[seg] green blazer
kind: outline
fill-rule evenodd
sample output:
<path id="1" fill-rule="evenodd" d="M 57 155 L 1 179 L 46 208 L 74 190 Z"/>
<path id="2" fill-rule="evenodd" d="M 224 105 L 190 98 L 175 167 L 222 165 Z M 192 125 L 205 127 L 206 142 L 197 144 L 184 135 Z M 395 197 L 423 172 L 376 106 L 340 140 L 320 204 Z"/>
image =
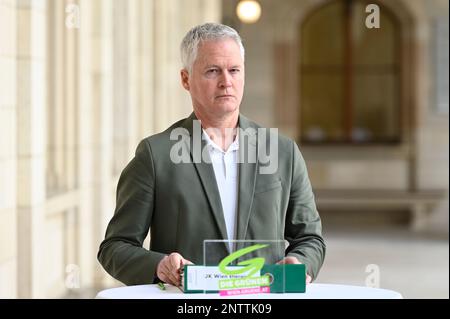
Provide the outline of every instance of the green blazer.
<path id="1" fill-rule="evenodd" d="M 193 112 L 190 117 L 179 121 L 163 132 L 146 138 L 138 145 L 135 156 L 123 171 L 119 179 L 115 212 L 107 228 L 105 238 L 99 247 L 98 260 L 110 275 L 127 285 L 148 284 L 154 282 L 157 264 L 165 255 L 176 252 L 196 264 L 203 264 L 203 241 L 207 239 L 228 239 L 219 193 L 212 164 L 204 162 L 174 163 L 170 160 L 171 148 L 181 139 L 171 140 L 170 135 L 175 128 L 184 133 L 189 155 L 193 158 L 193 122 L 196 118 Z M 277 133 L 278 149 L 278 166 L 273 174 L 261 174 L 262 162 L 245 160 L 238 164 L 239 183 L 236 239 L 261 240 L 286 240 L 288 244 L 284 254 L 296 257 L 306 265 L 308 274 L 316 278 L 325 256 L 325 245 L 321 232 L 321 221 L 317 211 L 312 190 L 304 160 L 295 142 Z M 259 149 L 261 142 L 269 143 L 269 133 L 264 138 L 258 137 L 258 126 L 240 114 L 238 126 L 244 130 L 254 132 L 239 140 L 239 155 L 243 155 L 247 148 Z M 227 246 L 223 245 L 215 252 L 223 258 L 228 254 Z M 150 230 L 151 237 L 149 250 L 143 248 L 143 242 Z M 207 143 L 202 139 L 202 147 Z"/>

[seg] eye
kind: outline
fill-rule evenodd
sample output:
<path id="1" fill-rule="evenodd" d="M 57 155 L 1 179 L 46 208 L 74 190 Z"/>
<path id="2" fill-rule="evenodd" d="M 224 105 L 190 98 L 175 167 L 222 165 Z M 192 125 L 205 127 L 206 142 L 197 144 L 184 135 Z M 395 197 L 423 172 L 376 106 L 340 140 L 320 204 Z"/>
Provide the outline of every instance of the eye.
<path id="1" fill-rule="evenodd" d="M 236 68 L 234 68 L 230 70 L 231 75 L 232 74 L 235 74 L 240 72 L 240 69 Z"/>
<path id="2" fill-rule="evenodd" d="M 219 72 L 218 69 L 209 69 L 208 71 L 207 69 L 207 74 L 217 74 Z"/>

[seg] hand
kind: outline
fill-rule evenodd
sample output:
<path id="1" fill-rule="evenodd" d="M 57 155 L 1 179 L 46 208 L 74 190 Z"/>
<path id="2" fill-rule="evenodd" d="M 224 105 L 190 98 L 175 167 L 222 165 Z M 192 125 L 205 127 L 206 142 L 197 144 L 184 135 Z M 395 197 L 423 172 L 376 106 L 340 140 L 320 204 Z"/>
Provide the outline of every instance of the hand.
<path id="1" fill-rule="evenodd" d="M 301 264 L 301 263 L 297 258 L 290 256 L 288 256 L 278 262 L 276 263 L 279 264 Z M 312 277 L 307 274 L 306 275 L 306 284 L 310 284 L 312 280 Z"/>
<path id="2" fill-rule="evenodd" d="M 164 257 L 158 264 L 156 274 L 159 279 L 166 283 L 171 284 L 175 286 L 181 286 L 181 278 L 180 273 L 183 265 L 188 264 L 193 264 L 189 260 L 185 259 L 178 253 L 172 253 L 169 255 Z"/>

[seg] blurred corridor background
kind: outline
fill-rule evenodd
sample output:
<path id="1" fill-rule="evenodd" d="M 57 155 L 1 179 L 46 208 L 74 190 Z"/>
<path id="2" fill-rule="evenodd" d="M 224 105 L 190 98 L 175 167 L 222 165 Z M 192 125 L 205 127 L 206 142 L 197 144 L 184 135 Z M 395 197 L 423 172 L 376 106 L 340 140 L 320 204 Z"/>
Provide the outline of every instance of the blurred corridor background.
<path id="1" fill-rule="evenodd" d="M 186 32 L 195 25 L 206 22 L 221 22 L 236 28 L 242 37 L 246 48 L 246 88 L 241 109 L 243 114 L 267 127 L 273 127 L 296 140 L 305 158 L 321 215 L 328 248 L 326 260 L 317 282 L 365 285 L 396 290 L 406 298 L 449 298 L 448 242 L 449 136 L 448 72 L 449 0 L 258 0 L 262 16 L 253 24 L 244 23 L 236 14 L 237 0 L 0 0 L 0 298 L 92 298 L 99 289 L 121 285 L 106 274 L 97 261 L 96 254 L 115 206 L 115 192 L 120 172 L 132 157 L 139 141 L 149 135 L 162 131 L 174 122 L 189 115 L 192 109 L 189 96 L 180 85 L 179 43 Z M 367 21 L 369 4 L 377 4 L 379 19 Z"/>

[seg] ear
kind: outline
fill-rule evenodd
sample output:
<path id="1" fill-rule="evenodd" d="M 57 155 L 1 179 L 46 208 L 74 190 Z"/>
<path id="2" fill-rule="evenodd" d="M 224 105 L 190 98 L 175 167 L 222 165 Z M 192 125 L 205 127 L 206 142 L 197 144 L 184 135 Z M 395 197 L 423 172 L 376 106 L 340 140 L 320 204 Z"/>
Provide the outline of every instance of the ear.
<path id="1" fill-rule="evenodd" d="M 189 74 L 187 70 L 186 69 L 182 69 L 180 72 L 181 78 L 181 83 L 184 88 L 188 91 L 190 90 L 189 79 Z"/>

